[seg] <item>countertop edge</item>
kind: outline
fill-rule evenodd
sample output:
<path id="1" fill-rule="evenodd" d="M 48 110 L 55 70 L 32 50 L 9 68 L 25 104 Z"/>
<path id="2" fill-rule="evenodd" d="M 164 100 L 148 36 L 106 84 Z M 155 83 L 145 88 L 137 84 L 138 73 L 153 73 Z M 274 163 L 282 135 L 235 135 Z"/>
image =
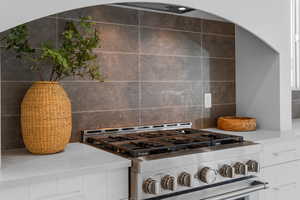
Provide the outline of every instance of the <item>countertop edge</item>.
<path id="1" fill-rule="evenodd" d="M 21 183 L 26 183 L 30 181 L 46 180 L 49 178 L 57 178 L 75 176 L 81 176 L 96 173 L 107 173 L 107 172 L 131 167 L 131 160 L 119 156 L 85 144 L 79 143 L 70 143 L 64 152 L 57 154 L 41 156 L 36 156 L 27 152 L 23 149 L 19 149 L 8 151 L 2 155 L 2 167 L 0 170 L 0 186 Z M 72 166 L 78 161 L 78 166 Z M 24 168 L 24 173 L 21 172 Z"/>

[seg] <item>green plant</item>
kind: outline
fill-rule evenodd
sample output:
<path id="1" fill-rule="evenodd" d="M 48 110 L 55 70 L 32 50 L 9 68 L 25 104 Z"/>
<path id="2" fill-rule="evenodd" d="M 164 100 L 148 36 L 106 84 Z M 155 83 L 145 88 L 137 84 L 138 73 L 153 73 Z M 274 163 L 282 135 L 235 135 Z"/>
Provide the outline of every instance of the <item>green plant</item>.
<path id="1" fill-rule="evenodd" d="M 61 45 L 57 48 L 53 47 L 50 43 L 44 42 L 40 48 L 33 48 L 28 41 L 28 31 L 26 25 L 21 25 L 11 29 L 7 35 L 2 39 L 6 45 L 6 49 L 15 51 L 17 58 L 28 60 L 31 64 L 31 69 L 39 73 L 41 80 L 45 80 L 43 76 L 41 66 L 46 62 L 50 62 L 52 67 L 48 80 L 51 81 L 58 81 L 70 76 L 77 76 L 82 77 L 88 76 L 90 79 L 102 81 L 102 77 L 99 71 L 99 62 L 97 62 L 97 56 L 92 50 L 100 47 L 100 41 L 99 34 L 94 27 L 90 17 L 81 18 L 81 21 L 75 24 L 73 21 L 66 22 L 64 30 L 60 36 L 60 41 Z"/>

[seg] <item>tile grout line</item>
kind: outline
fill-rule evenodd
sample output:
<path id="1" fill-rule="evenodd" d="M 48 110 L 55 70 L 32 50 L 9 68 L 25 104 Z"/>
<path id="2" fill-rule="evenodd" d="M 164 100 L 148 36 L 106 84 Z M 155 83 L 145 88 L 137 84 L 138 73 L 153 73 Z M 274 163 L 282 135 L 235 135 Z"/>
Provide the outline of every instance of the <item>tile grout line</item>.
<path id="1" fill-rule="evenodd" d="M 4 130 L 5 130 L 4 128 L 2 129 L 3 124 L 2 123 L 2 118 L 3 114 L 4 114 L 2 110 L 2 106 L 4 103 L 4 98 L 2 101 L 2 83 L 3 85 L 2 80 L 0 83 L 0 102 L 1 100 L 0 109 L 0 114 L 1 118 L 0 123 L 0 130 Z M 2 79 L 2 49 L 0 46 L 0 79 L 1 81 Z M 2 149 L 1 147 L 2 147 L 1 143 L 2 144 L 1 138 L 0 137 L 0 149 Z M 3 136 L 3 132 L 1 131 L 1 132 Z M 3 104 L 2 102 L 3 100 Z M 0 162 L 1 164 L 1 160 Z"/>
<path id="2" fill-rule="evenodd" d="M 58 40 L 59 36 L 58 25 L 58 17 L 56 14 L 55 16 L 56 30 L 56 36 L 55 34 L 56 44 L 56 48 L 58 48 Z"/>
<path id="3" fill-rule="evenodd" d="M 138 121 L 139 119 L 138 124 L 141 125 L 142 123 L 142 116 L 141 112 L 142 102 L 142 94 L 141 75 L 141 25 L 140 27 L 141 21 L 141 12 L 139 11 L 137 11 L 138 19 Z"/>
<path id="4" fill-rule="evenodd" d="M 114 54 L 135 55 L 148 56 L 152 56 L 169 57 L 176 57 L 193 58 L 210 59 L 214 59 L 231 60 L 235 60 L 235 57 L 211 57 L 199 55 L 192 56 L 194 55 L 189 55 L 171 54 L 167 54 L 163 55 L 159 54 L 151 53 L 134 52 L 110 51 L 98 49 L 96 49 L 93 51 L 105 54 Z"/>
<path id="5" fill-rule="evenodd" d="M 110 112 L 116 112 L 133 111 L 141 111 L 158 110 L 167 109 L 180 108 L 184 109 L 185 108 L 204 108 L 204 105 L 180 105 L 176 106 L 171 106 L 153 107 L 147 107 L 139 109 L 140 108 L 122 109 L 116 109 L 98 110 L 94 110 L 88 111 L 90 110 L 84 111 L 74 111 L 71 113 L 75 114 L 92 113 Z M 236 105 L 236 103 L 234 102 L 232 103 L 216 104 L 212 104 L 212 106 L 227 106 Z M 18 117 L 21 115 L 19 114 L 4 114 L 1 116 L 6 117 Z"/>
<path id="6" fill-rule="evenodd" d="M 105 81 L 105 83 L 139 83 L 137 82 L 146 83 L 235 83 L 235 80 L 195 80 L 145 80 L 140 81 L 136 80 L 132 81 L 118 81 L 113 80 L 109 81 Z M 75 80 L 71 80 L 69 81 L 59 81 L 60 83 L 64 84 L 68 84 L 75 83 L 73 84 L 88 83 L 100 83 L 96 81 L 82 80 L 81 81 Z M 28 81 L 24 80 L 16 81 L 9 81 L 5 80 L 0 82 L 7 83 L 32 83 L 36 81 Z M 12 84 L 11 86 L 13 86 Z"/>
<path id="7" fill-rule="evenodd" d="M 200 60 L 201 68 L 201 72 L 202 82 L 204 79 L 204 62 L 202 58 L 204 57 L 203 48 L 203 36 L 201 33 L 200 37 L 201 37 L 200 41 L 201 43 L 200 47 L 201 45 L 201 56 Z M 204 94 L 205 90 L 204 87 L 205 87 L 202 83 L 201 87 L 202 91 L 201 94 L 202 92 L 202 97 L 201 97 L 203 101 L 202 103 L 203 105 L 201 111 L 201 128 L 205 127 L 204 126 L 204 119 L 205 109 L 204 104 L 205 106 Z M 201 21 L 201 32 L 202 32 L 204 27 L 204 23 L 202 19 Z"/>
<path id="8" fill-rule="evenodd" d="M 199 31 L 201 32 L 195 31 L 186 30 L 180 29 L 168 28 L 152 26 L 144 25 L 139 24 L 139 21 L 137 25 L 133 24 L 124 24 L 113 22 L 98 21 L 92 20 L 88 20 L 90 21 L 97 24 L 101 24 L 112 25 L 130 27 L 144 28 L 151 29 L 162 30 L 176 32 L 182 32 L 195 34 L 199 34 L 215 36 L 231 38 L 233 38 L 236 36 L 229 34 L 211 33 L 207 32 L 203 32 L 203 30 Z M 73 21 L 77 22 L 81 20 L 75 18 L 61 17 L 58 16 L 57 18 L 63 20 Z M 205 19 L 200 18 L 199 19 L 203 21 Z M 138 16 L 139 14 L 141 12 L 138 12 Z M 53 18 L 52 16 L 51 18 Z M 201 23 L 203 23 L 202 21 Z"/>

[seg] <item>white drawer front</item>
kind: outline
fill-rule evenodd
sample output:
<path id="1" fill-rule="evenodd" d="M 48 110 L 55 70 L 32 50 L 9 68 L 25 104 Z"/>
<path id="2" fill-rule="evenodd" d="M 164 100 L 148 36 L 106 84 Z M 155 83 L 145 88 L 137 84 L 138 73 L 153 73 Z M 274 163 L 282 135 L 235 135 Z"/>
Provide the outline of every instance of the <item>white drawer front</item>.
<path id="1" fill-rule="evenodd" d="M 113 170 L 108 173 L 108 180 L 107 184 L 108 188 L 109 200 L 120 200 L 127 199 L 129 195 L 129 188 L 128 184 L 129 180 L 128 175 L 128 169 L 119 169 L 117 170 Z"/>
<path id="2" fill-rule="evenodd" d="M 34 183 L 30 184 L 30 199 L 33 200 L 40 200 L 43 198 L 44 198 L 58 194 L 57 193 L 57 183 L 56 179 L 52 179 L 54 180 L 50 180 Z"/>
<path id="3" fill-rule="evenodd" d="M 70 177 L 68 178 L 56 178 L 56 179 L 33 183 L 30 186 L 30 199 L 33 200 L 62 200 L 65 198 L 75 198 L 83 197 L 83 184 L 82 177 Z"/>
<path id="4" fill-rule="evenodd" d="M 294 140 L 290 142 L 285 142 L 278 144 L 279 143 L 273 144 L 268 144 L 264 145 L 263 153 L 262 158 L 262 164 L 261 162 L 262 167 L 265 167 L 282 163 L 293 161 L 300 159 L 300 149 Z"/>
<path id="5" fill-rule="evenodd" d="M 40 200 L 87 200 L 85 195 L 79 192 L 74 192 L 72 193 L 59 195 L 55 195 L 43 198 Z"/>
<path id="6" fill-rule="evenodd" d="M 269 167 L 263 168 L 261 172 L 262 178 L 269 182 L 271 187 L 273 188 L 277 188 L 283 186 L 292 185 L 295 183 L 297 183 L 299 178 L 298 171 L 300 168 L 300 161 L 296 161 L 298 162 L 291 162 L 278 165 Z"/>
<path id="7" fill-rule="evenodd" d="M 29 194 L 28 187 L 27 187 L 24 185 L 19 185 L 21 186 L 11 187 L 4 187 L 0 189 L 0 199 L 3 200 L 29 200 Z"/>
<path id="8" fill-rule="evenodd" d="M 273 188 L 271 188 L 265 191 L 260 192 L 259 199 L 260 200 L 298 200 L 298 196 L 299 196 L 296 183 L 290 183 L 292 184 L 283 185 L 279 187 Z"/>
<path id="9" fill-rule="evenodd" d="M 82 192 L 83 188 L 83 177 L 74 177 L 70 178 L 66 178 L 58 179 L 57 184 L 57 191 L 59 194 L 74 193 Z"/>
<path id="10" fill-rule="evenodd" d="M 128 182 L 128 168 L 122 168 L 124 169 L 119 169 L 104 171 L 98 171 L 88 174 L 80 176 L 57 178 L 58 177 L 53 177 L 41 180 L 30 181 L 30 182 L 24 184 L 20 182 L 20 186 L 16 186 L 12 185 L 8 186 L 0 186 L 0 200 L 70 200 L 128 200 L 129 189 Z"/>

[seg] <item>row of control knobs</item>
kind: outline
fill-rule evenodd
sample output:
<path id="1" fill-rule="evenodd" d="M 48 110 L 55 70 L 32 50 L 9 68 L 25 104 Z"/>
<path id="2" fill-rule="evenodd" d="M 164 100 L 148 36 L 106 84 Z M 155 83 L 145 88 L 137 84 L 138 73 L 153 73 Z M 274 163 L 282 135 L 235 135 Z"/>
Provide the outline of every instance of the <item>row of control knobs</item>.
<path id="1" fill-rule="evenodd" d="M 175 191 L 177 188 L 177 183 L 182 186 L 191 187 L 192 185 L 192 175 L 186 172 L 184 172 L 179 175 L 177 182 L 175 176 L 167 175 L 163 177 L 160 183 L 157 181 L 151 178 L 148 179 L 144 182 L 143 187 L 144 192 L 150 194 L 159 194 L 160 185 L 165 190 Z M 234 178 L 235 175 L 246 175 L 250 172 L 259 172 L 259 166 L 258 162 L 251 160 L 250 159 L 247 163 L 243 163 L 239 162 L 235 163 L 233 166 L 229 165 L 223 165 L 219 170 L 219 174 L 223 177 L 230 178 Z M 198 178 L 203 182 L 209 184 L 214 183 L 217 178 L 217 171 L 209 167 L 203 167 L 198 174 Z"/>

